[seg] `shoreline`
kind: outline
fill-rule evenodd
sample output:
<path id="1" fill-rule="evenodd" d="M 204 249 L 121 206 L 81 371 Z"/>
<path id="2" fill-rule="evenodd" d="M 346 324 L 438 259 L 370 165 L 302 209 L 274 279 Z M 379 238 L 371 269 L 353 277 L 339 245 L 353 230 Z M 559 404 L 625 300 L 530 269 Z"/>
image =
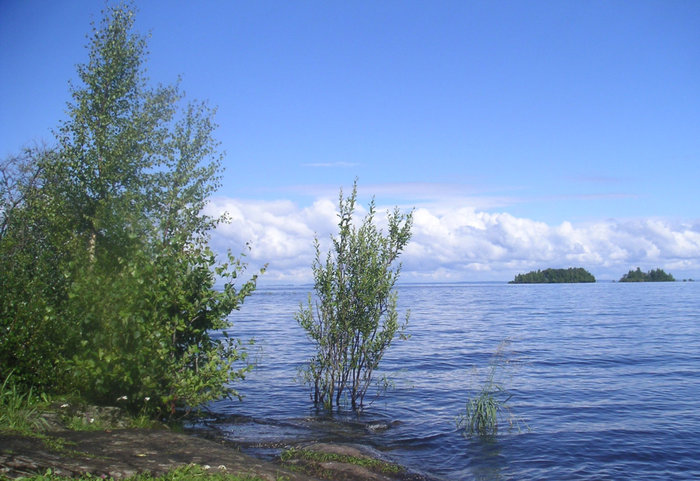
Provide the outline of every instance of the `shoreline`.
<path id="1" fill-rule="evenodd" d="M 52 412 L 41 414 L 47 421 L 47 428 L 31 434 L 0 431 L 0 480 L 50 473 L 58 476 L 75 477 L 87 474 L 117 480 L 148 472 L 154 475 L 162 475 L 176 468 L 194 464 L 215 472 L 252 476 L 264 480 L 314 481 L 322 479 L 341 479 L 349 481 L 427 481 L 433 479 L 387 460 L 362 446 L 345 443 L 300 441 L 284 447 L 282 456 L 276 460 L 267 460 L 244 453 L 235 442 L 216 435 L 215 429 L 187 429 L 183 432 L 176 432 L 166 428 L 135 428 L 123 426 L 123 418 L 114 418 L 114 410 L 100 408 L 110 413 L 108 423 L 103 419 L 98 420 L 99 429 L 71 430 Z"/>

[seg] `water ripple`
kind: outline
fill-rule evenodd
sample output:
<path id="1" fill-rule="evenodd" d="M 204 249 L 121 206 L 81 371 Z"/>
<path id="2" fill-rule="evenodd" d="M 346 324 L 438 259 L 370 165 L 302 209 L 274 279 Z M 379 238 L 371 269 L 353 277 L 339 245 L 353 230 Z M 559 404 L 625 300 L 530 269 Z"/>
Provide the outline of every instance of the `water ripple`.
<path id="1" fill-rule="evenodd" d="M 237 388 L 246 396 L 243 402 L 220 401 L 211 407 L 225 418 L 216 427 L 250 448 L 281 445 L 292 439 L 352 439 L 377 448 L 405 465 L 447 479 L 484 480 L 623 480 L 700 479 L 700 297 L 700 283 L 627 284 L 603 283 L 583 285 L 531 285 L 473 284 L 401 286 L 399 293 L 400 308 L 411 308 L 410 341 L 396 343 L 385 356 L 380 374 L 388 373 L 396 386 L 361 414 L 322 415 L 311 408 L 308 388 L 293 381 L 298 369 L 313 353 L 303 331 L 293 319 L 300 302 L 305 302 L 308 291 L 300 288 L 260 289 L 232 317 L 235 337 L 257 339 L 257 367 Z M 495 350 L 504 339 L 511 340 L 511 364 L 503 380 L 512 393 L 512 412 L 533 429 L 520 432 L 504 430 L 493 440 L 466 439 L 457 431 L 455 420 L 464 407 L 469 392 L 478 386 Z"/>

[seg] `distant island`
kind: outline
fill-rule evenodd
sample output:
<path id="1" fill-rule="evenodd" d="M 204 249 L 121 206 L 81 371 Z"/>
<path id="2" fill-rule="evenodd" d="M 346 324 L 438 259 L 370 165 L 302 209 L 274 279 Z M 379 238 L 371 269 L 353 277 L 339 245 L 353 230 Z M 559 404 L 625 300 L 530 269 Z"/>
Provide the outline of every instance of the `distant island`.
<path id="1" fill-rule="evenodd" d="M 550 283 L 591 283 L 596 282 L 595 277 L 583 268 L 555 269 L 550 268 L 543 270 L 532 271 L 525 274 L 519 274 L 515 276 L 514 280 L 509 282 L 511 284 Z"/>
<path id="2" fill-rule="evenodd" d="M 638 266 L 636 270 L 631 270 L 626 274 L 623 275 L 619 282 L 674 282 L 675 278 L 661 269 L 650 270 L 650 271 L 644 274 Z"/>

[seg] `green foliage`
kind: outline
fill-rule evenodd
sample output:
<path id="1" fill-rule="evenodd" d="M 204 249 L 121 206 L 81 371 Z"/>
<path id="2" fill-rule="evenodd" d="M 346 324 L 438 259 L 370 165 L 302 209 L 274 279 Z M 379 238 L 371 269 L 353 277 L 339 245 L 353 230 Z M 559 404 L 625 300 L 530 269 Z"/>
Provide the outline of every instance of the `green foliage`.
<path id="1" fill-rule="evenodd" d="M 55 351 L 55 346 L 60 344 L 65 333 L 55 319 L 55 307 L 63 297 L 67 282 L 59 266 L 66 260 L 66 251 L 60 247 L 68 242 L 63 230 L 51 229 L 56 221 L 47 211 L 48 200 L 45 194 L 45 184 L 50 182 L 42 166 L 57 158 L 55 152 L 44 148 L 25 149 L 20 155 L 10 157 L 1 163 L 2 189 L 0 211 L 2 215 L 2 228 L 0 232 L 0 290 L 0 377 L 7 377 L 11 371 L 15 381 L 28 385 L 36 384 L 38 380 L 51 378 L 54 372 L 53 357 L 45 358 L 45 353 Z M 57 378 L 52 381 L 60 384 L 63 379 Z"/>
<path id="2" fill-rule="evenodd" d="M 304 379 L 313 386 L 314 403 L 330 409 L 334 406 L 339 406 L 346 395 L 353 409 L 361 408 L 375 369 L 396 336 L 403 336 L 408 318 L 403 323 L 399 322 L 397 310 L 397 294 L 393 287 L 400 273 L 400 265 L 391 267 L 410 239 L 413 213 L 401 214 L 397 208 L 388 215 L 388 234 L 384 235 L 374 223 L 375 211 L 374 200 L 370 203 L 368 212 L 358 229 L 353 224 L 357 191 L 357 181 L 350 196 L 344 200 L 341 189 L 339 200 L 339 236 L 332 238 L 333 248 L 322 261 L 319 240 L 315 239 L 316 258 L 313 264 L 315 303 L 310 294 L 307 306 L 301 305 L 296 318 L 316 347 L 316 353 L 304 372 Z"/>
<path id="3" fill-rule="evenodd" d="M 177 405 L 196 406 L 213 399 L 237 394 L 229 384 L 245 375 L 250 366 L 236 367 L 236 363 L 246 359 L 238 341 L 228 337 L 226 316 L 249 291 L 236 292 L 231 285 L 220 291 L 214 288 L 215 271 L 227 278 L 236 278 L 244 266 L 238 262 L 216 267 L 214 255 L 206 249 L 181 256 L 168 252 L 150 257 L 136 256 L 117 271 L 104 273 L 89 272 L 74 283 L 69 293 L 71 314 L 84 336 L 75 348 L 75 353 L 67 362 L 70 384 L 80 392 L 88 392 L 92 400 L 104 404 L 112 404 L 122 398 L 133 410 L 167 406 L 171 409 Z M 213 338 L 210 330 L 221 330 L 221 336 Z"/>
<path id="4" fill-rule="evenodd" d="M 583 268 L 555 269 L 550 268 L 543 270 L 532 271 L 525 274 L 519 274 L 515 276 L 514 280 L 509 282 L 511 284 L 538 283 L 591 283 L 596 282 L 595 277 Z"/>
<path id="5" fill-rule="evenodd" d="M 71 85 L 72 101 L 68 106 L 68 117 L 57 130 L 57 146 L 52 149 L 30 149 L 0 164 L 0 222 L 0 292 L 0 376 L 13 369 L 19 383 L 49 391 L 61 390 L 78 393 L 94 403 L 113 404 L 121 398 L 132 411 L 173 412 L 176 407 L 191 407 L 228 395 L 238 395 L 230 385 L 248 371 L 241 343 L 228 337 L 228 316 L 255 289 L 257 275 L 236 287 L 246 265 L 230 254 L 222 264 L 207 247 L 211 230 L 222 220 L 202 214 L 208 198 L 219 186 L 221 155 L 214 137 L 214 111 L 201 102 L 182 106 L 183 96 L 176 86 L 150 88 L 145 73 L 146 39 L 134 32 L 134 16 L 127 6 L 110 7 L 89 39 L 89 62 L 78 66 L 79 84 Z"/>
<path id="6" fill-rule="evenodd" d="M 507 372 L 511 362 L 507 355 L 507 348 L 509 344 L 506 340 L 498 348 L 491 361 L 485 378 L 479 390 L 470 395 L 467 400 L 465 412 L 460 415 L 457 420 L 457 428 L 461 430 L 465 437 L 470 437 L 476 435 L 487 438 L 497 435 L 500 422 L 506 422 L 511 428 L 520 426 L 520 421 L 514 417 L 508 404 L 513 395 L 504 387 L 505 381 L 503 377 Z"/>
<path id="7" fill-rule="evenodd" d="M 638 266 L 636 270 L 631 270 L 626 274 L 623 275 L 619 282 L 674 282 L 675 278 L 661 269 L 650 270 L 650 271 L 644 274 Z"/>

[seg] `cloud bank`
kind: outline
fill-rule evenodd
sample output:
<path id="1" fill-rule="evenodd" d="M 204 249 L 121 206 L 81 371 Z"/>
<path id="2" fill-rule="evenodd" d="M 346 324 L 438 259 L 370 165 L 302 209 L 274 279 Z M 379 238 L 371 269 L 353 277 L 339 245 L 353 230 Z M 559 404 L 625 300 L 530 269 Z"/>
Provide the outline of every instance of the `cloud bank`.
<path id="1" fill-rule="evenodd" d="M 518 273 L 547 268 L 584 267 L 601 280 L 618 279 L 630 269 L 640 267 L 644 270 L 663 268 L 679 279 L 700 277 L 700 221 L 674 221 L 653 218 L 618 220 L 611 219 L 575 225 L 569 222 L 553 225 L 504 213 L 491 213 L 479 211 L 472 207 L 428 207 L 417 208 L 414 213 L 413 237 L 402 256 L 402 281 L 509 281 Z M 218 251 L 245 252 L 251 268 L 269 264 L 262 282 L 303 283 L 312 281 L 311 265 L 314 257 L 313 238 L 318 235 L 324 253 L 328 250 L 330 236 L 337 231 L 336 200 L 320 198 L 309 206 L 302 207 L 290 201 L 257 201 L 218 197 L 207 207 L 211 214 L 228 213 L 231 222 L 219 226 L 212 238 L 212 247 Z"/>

